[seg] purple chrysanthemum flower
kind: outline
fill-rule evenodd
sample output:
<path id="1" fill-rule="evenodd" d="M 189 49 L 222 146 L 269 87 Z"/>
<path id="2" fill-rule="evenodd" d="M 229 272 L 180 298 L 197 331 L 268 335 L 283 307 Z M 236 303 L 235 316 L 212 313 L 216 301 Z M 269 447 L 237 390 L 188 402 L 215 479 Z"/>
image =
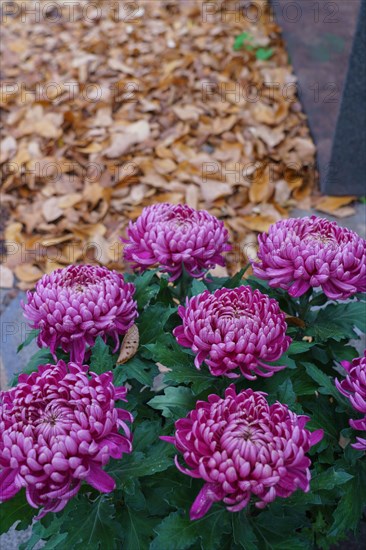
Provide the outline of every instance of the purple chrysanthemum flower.
<path id="1" fill-rule="evenodd" d="M 28 291 L 27 295 L 28 303 L 22 305 L 25 317 L 32 323 L 32 327 L 40 330 L 38 341 L 39 347 L 49 347 L 54 355 L 56 350 L 59 346 L 66 352 L 70 352 L 70 360 L 81 364 L 84 359 L 86 346 L 92 346 L 99 335 L 104 338 L 113 337 L 116 350 L 119 344 L 119 335 L 125 334 L 137 316 L 137 306 L 133 298 L 135 288 L 133 284 L 125 282 L 122 275 L 103 267 L 87 265 L 71 265 L 66 268 L 56 270 L 50 274 L 45 274 L 37 284 L 34 293 Z"/>
<path id="2" fill-rule="evenodd" d="M 132 422 L 133 418 L 129 412 L 115 406 L 116 399 L 126 401 L 126 388 L 113 386 L 111 371 L 98 375 L 94 373 L 86 374 L 88 367 L 60 361 L 55 365 L 41 365 L 36 373 L 20 375 L 18 384 L 14 389 L 0 393 L 0 501 L 11 499 L 24 486 L 28 503 L 35 508 L 43 507 L 38 519 L 50 511 L 59 512 L 78 491 L 83 480 L 102 492 L 111 492 L 115 486 L 114 480 L 102 469 L 111 457 L 119 459 L 123 453 L 130 453 L 132 449 L 132 437 L 126 421 Z"/>
<path id="3" fill-rule="evenodd" d="M 257 290 L 253 291 L 248 285 L 233 289 L 218 289 L 211 295 L 208 290 L 186 301 L 186 307 L 179 306 L 178 313 L 184 323 L 175 328 L 173 333 L 180 345 L 191 348 L 196 355 L 195 364 L 198 369 L 204 360 L 214 376 L 222 375 L 234 379 L 240 375 L 234 371 L 240 368 L 241 374 L 252 381 L 257 375 L 268 377 L 285 366 L 266 365 L 266 362 L 277 361 L 288 348 L 292 339 L 286 335 L 287 324 L 277 302 Z"/>
<path id="4" fill-rule="evenodd" d="M 355 358 L 352 362 L 342 361 L 341 364 L 348 373 L 345 379 L 340 382 L 336 379 L 335 382 L 337 388 L 344 396 L 348 398 L 355 410 L 364 415 L 363 418 L 356 420 L 350 420 L 350 424 L 354 429 L 359 430 L 366 431 L 366 349 L 362 357 Z M 353 444 L 352 446 L 357 449 L 366 451 L 366 439 L 359 437 L 357 439 L 358 443 Z"/>
<path id="5" fill-rule="evenodd" d="M 339 226 L 334 222 L 313 216 L 299 219 L 292 219 L 282 220 L 271 226 L 268 234 L 262 233 L 258 238 L 259 243 L 258 260 L 253 260 L 253 271 L 256 276 L 262 279 L 268 280 L 270 287 L 277 287 L 287 290 L 291 296 L 297 297 L 303 295 L 310 287 L 321 287 L 324 293 L 331 299 L 345 299 L 356 293 L 366 291 L 366 241 L 352 231 Z"/>
<path id="6" fill-rule="evenodd" d="M 186 205 L 175 205 L 164 203 L 146 207 L 135 223 L 130 222 L 128 229 L 128 237 L 124 251 L 124 258 L 136 268 L 143 270 L 153 266 L 159 266 L 161 271 L 169 273 L 172 281 L 177 279 L 182 273 L 183 267 L 193 278 L 203 277 L 207 270 L 225 264 L 222 254 L 232 249 L 228 243 L 228 232 L 221 221 L 204 210 L 196 210 Z"/>
<path id="7" fill-rule="evenodd" d="M 190 514 L 191 519 L 198 519 L 206 514 L 214 502 L 223 501 L 231 512 L 239 511 L 247 505 L 252 494 L 258 499 L 255 506 L 263 508 L 277 497 L 288 497 L 298 488 L 306 492 L 309 490 L 310 474 L 309 467 L 311 463 L 305 453 L 323 437 L 323 430 L 318 430 L 312 433 L 304 428 L 309 417 L 295 415 L 287 406 L 277 402 L 269 407 L 264 393 L 248 389 L 236 395 L 235 388 L 232 384 L 225 392 L 224 400 L 215 394 L 208 396 L 208 402 L 198 401 L 195 408 L 186 417 L 175 422 L 175 437 L 163 436 L 162 439 L 174 444 L 182 454 L 188 468 L 181 466 L 176 456 L 176 465 L 181 472 L 195 478 L 201 478 L 206 482 L 191 507 Z"/>

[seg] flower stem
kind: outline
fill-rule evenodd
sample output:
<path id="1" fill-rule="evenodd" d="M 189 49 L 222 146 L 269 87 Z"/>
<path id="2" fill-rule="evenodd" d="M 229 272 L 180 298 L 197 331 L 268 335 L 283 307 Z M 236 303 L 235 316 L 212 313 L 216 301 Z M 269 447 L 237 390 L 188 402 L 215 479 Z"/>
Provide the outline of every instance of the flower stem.
<path id="1" fill-rule="evenodd" d="M 302 320 L 305 320 L 309 311 L 311 307 L 311 299 L 313 291 L 313 288 L 309 288 L 307 292 L 300 297 L 300 302 L 299 306 L 298 315 Z"/>

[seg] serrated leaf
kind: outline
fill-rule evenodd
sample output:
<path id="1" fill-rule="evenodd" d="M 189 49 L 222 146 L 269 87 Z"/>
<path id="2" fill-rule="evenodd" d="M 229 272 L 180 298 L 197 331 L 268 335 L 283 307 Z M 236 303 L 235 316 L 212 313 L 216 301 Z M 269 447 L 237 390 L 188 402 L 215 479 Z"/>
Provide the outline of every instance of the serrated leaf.
<path id="1" fill-rule="evenodd" d="M 119 488 L 123 488 L 128 478 L 135 478 L 154 475 L 155 473 L 163 471 L 173 465 L 173 458 L 175 451 L 174 446 L 162 441 L 158 441 L 155 445 L 151 446 L 146 452 L 136 451 L 128 455 L 124 455 L 122 460 L 116 461 L 111 461 L 107 467 L 106 470 L 117 482 Z"/>
<path id="2" fill-rule="evenodd" d="M 114 371 L 114 381 L 115 385 L 120 385 L 124 383 L 128 380 L 134 379 L 146 386 L 152 387 L 153 383 L 154 377 L 158 375 L 159 371 L 156 365 L 152 362 L 148 360 L 142 360 L 137 355 L 123 365 L 118 365 Z"/>
<path id="3" fill-rule="evenodd" d="M 133 447 L 134 451 L 143 451 L 158 440 L 159 435 L 162 433 L 162 429 L 161 422 L 159 421 L 144 420 L 144 421 L 137 425 L 137 427 L 134 423 L 134 430 Z"/>
<path id="4" fill-rule="evenodd" d="M 124 550 L 147 550 L 149 547 L 149 543 L 153 534 L 153 529 L 158 520 L 156 518 L 152 518 L 145 514 L 131 509 L 127 506 L 124 506 L 118 515 L 119 522 L 123 529 L 123 544 L 119 547 Z"/>
<path id="5" fill-rule="evenodd" d="M 158 525 L 154 529 L 157 535 L 150 545 L 150 550 L 185 550 L 191 548 L 199 548 L 199 546 L 191 546 L 201 538 L 201 548 L 209 550 L 215 550 L 220 548 L 220 541 L 224 532 L 227 532 L 225 525 L 228 525 L 226 514 L 221 508 L 207 513 L 202 519 L 191 521 L 188 516 L 182 516 L 180 512 L 173 512 Z"/>
<path id="6" fill-rule="evenodd" d="M 291 356 L 300 354 L 305 353 L 311 349 L 315 344 L 316 343 L 312 343 L 304 341 L 293 341 L 287 351 L 287 354 Z"/>
<path id="7" fill-rule="evenodd" d="M 17 353 L 18 353 L 24 348 L 30 344 L 38 335 L 40 331 L 38 330 L 40 329 L 31 329 L 29 333 L 24 342 L 19 345 L 17 349 Z"/>
<path id="8" fill-rule="evenodd" d="M 190 296 L 195 296 L 200 294 L 207 290 L 207 287 L 204 282 L 196 279 L 193 279 L 190 289 Z"/>
<path id="9" fill-rule="evenodd" d="M 328 468 L 327 470 L 319 474 L 312 478 L 311 483 L 311 491 L 326 490 L 331 490 L 335 487 L 343 484 L 349 481 L 354 476 L 342 470 L 336 470 L 333 468 Z"/>
<path id="10" fill-rule="evenodd" d="M 318 341 L 324 341 L 331 338 L 337 341 L 347 338 L 353 338 L 356 334 L 354 328 L 355 327 L 365 333 L 366 331 L 366 302 L 349 302 L 343 303 L 331 304 L 320 310 L 309 328 L 307 329 L 306 334 L 313 336 Z"/>
<path id="11" fill-rule="evenodd" d="M 243 280 L 243 276 L 247 270 L 249 266 L 245 266 L 247 267 L 243 268 L 232 277 L 226 280 L 223 285 L 223 288 L 233 289 L 241 285 L 242 284 L 244 284 Z"/>
<path id="12" fill-rule="evenodd" d="M 162 415 L 167 418 L 173 418 L 176 416 L 185 416 L 190 409 L 194 407 L 195 401 L 192 391 L 188 388 L 182 387 L 167 387 L 164 391 L 164 395 L 160 395 L 155 397 L 148 402 L 148 405 L 155 409 L 162 411 Z"/>
<path id="13" fill-rule="evenodd" d="M 80 497 L 76 500 L 72 501 L 63 525 L 61 531 L 67 531 L 67 547 L 76 550 L 90 548 L 104 550 L 114 550 L 115 546 L 115 540 L 119 538 L 119 525 L 115 518 L 115 507 L 108 496 L 103 495 L 97 498 L 93 503 L 85 496 Z M 65 546 L 64 542 L 54 547 L 60 550 L 64 550 Z"/>
<path id="14" fill-rule="evenodd" d="M 137 324 L 139 329 L 140 339 L 140 344 L 145 345 L 155 341 L 158 335 L 164 332 L 164 326 L 169 318 L 176 309 L 160 303 L 159 303 L 147 308 L 140 316 L 137 320 Z"/>
<path id="15" fill-rule="evenodd" d="M 16 528 L 18 530 L 26 529 L 31 524 L 34 517 L 37 513 L 37 511 L 29 505 L 26 499 L 24 490 L 17 493 L 12 499 L 1 503 L 0 508 L 0 534 L 5 533 L 17 522 L 19 522 Z"/>
<path id="16" fill-rule="evenodd" d="M 233 537 L 236 544 L 245 550 L 258 550 L 258 540 L 249 522 L 244 509 L 244 511 L 237 513 L 232 514 L 232 523 Z"/>
<path id="17" fill-rule="evenodd" d="M 344 485 L 344 492 L 333 515 L 333 524 L 330 531 L 330 536 L 336 536 L 349 530 L 355 531 L 366 505 L 366 465 L 365 461 L 358 461 L 354 472 L 354 477 Z"/>
<path id="18" fill-rule="evenodd" d="M 340 361 L 347 361 L 351 362 L 355 358 L 359 356 L 357 349 L 352 346 L 347 344 L 347 340 L 345 340 L 340 342 L 332 341 L 329 346 L 329 350 L 335 360 Z"/>
<path id="19" fill-rule="evenodd" d="M 133 282 L 135 286 L 136 290 L 134 296 L 134 298 L 137 302 L 139 309 L 140 310 L 144 309 L 149 303 L 152 299 L 156 297 L 159 292 L 160 288 L 158 278 L 156 281 L 152 282 L 154 278 L 156 278 L 156 270 L 146 270 L 140 275 L 136 276 Z"/>
<path id="20" fill-rule="evenodd" d="M 67 539 L 67 532 L 59 533 L 66 516 L 58 516 L 54 514 L 49 514 L 38 521 L 33 523 L 32 528 L 32 533 L 30 539 L 25 543 L 21 545 L 20 550 L 32 550 L 41 541 L 45 544 L 41 547 L 48 549 L 57 548 L 61 541 Z"/>
<path id="21" fill-rule="evenodd" d="M 115 359 L 111 353 L 109 346 L 104 342 L 101 336 L 98 336 L 93 347 L 91 351 L 90 366 L 90 370 L 98 374 L 105 372 L 111 371 L 116 363 Z"/>
<path id="22" fill-rule="evenodd" d="M 330 395 L 339 402 L 343 405 L 349 406 L 347 402 L 341 395 L 334 384 L 333 379 L 328 376 L 324 373 L 317 367 L 313 364 L 309 363 L 303 363 L 307 373 L 319 386 L 319 391 L 324 394 Z"/>
<path id="23" fill-rule="evenodd" d="M 296 402 L 296 395 L 294 391 L 292 383 L 290 378 L 287 378 L 282 384 L 278 386 L 277 393 L 277 397 L 280 402 L 286 404 L 291 408 L 293 408 Z"/>
<path id="24" fill-rule="evenodd" d="M 252 527 L 259 539 L 264 542 L 257 547 L 269 550 L 309 550 L 309 543 L 301 539 L 297 531 L 306 524 L 307 520 L 302 514 L 297 514 L 295 509 L 292 515 L 288 509 L 286 516 L 281 517 L 273 514 L 271 509 L 264 511 L 251 521 Z"/>
<path id="25" fill-rule="evenodd" d="M 159 341 L 153 344 L 149 344 L 146 346 L 152 354 L 154 361 L 158 362 L 171 369 L 171 370 L 164 375 L 164 382 L 168 384 L 185 384 L 187 385 L 192 384 L 192 391 L 197 394 L 214 384 L 213 378 L 205 367 L 198 371 L 194 364 L 194 357 L 190 351 L 180 347 L 172 336 L 169 340 L 169 346 L 164 342 Z"/>
<path id="26" fill-rule="evenodd" d="M 300 367 L 293 374 L 292 381 L 294 390 L 297 396 L 312 395 L 314 396 L 316 391 L 317 391 L 318 387 L 317 383 L 313 380 L 307 375 L 305 370 Z"/>

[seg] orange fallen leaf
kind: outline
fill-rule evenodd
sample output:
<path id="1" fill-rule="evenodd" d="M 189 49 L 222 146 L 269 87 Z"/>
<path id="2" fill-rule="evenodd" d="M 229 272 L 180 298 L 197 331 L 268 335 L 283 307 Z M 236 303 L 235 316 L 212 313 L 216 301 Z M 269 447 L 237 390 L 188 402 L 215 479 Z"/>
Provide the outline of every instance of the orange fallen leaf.
<path id="1" fill-rule="evenodd" d="M 339 208 L 349 204 L 357 199 L 355 196 L 323 196 L 316 202 L 315 206 L 316 210 L 330 214 L 334 214 Z"/>
<path id="2" fill-rule="evenodd" d="M 28 283 L 34 282 L 41 278 L 43 274 L 41 270 L 33 264 L 27 263 L 23 263 L 23 264 L 16 266 L 14 270 L 16 276 L 19 280 L 23 282 Z"/>
<path id="3" fill-rule="evenodd" d="M 249 197 L 250 201 L 254 203 L 267 202 L 273 194 L 273 190 L 274 186 L 270 176 L 270 168 L 269 166 L 256 170 L 253 181 L 250 187 L 249 192 Z"/>

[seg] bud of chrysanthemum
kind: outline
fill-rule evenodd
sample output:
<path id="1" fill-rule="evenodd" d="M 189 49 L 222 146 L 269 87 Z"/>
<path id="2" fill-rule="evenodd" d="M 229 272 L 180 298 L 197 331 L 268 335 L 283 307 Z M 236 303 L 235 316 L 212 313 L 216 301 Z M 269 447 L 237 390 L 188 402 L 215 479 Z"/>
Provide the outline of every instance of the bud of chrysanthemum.
<path id="1" fill-rule="evenodd" d="M 105 339 L 110 336 L 114 341 L 116 350 L 119 344 L 119 335 L 125 334 L 137 316 L 137 308 L 136 303 L 133 299 L 135 288 L 133 284 L 125 282 L 122 275 L 103 267 L 87 265 L 71 265 L 66 268 L 57 270 L 49 274 L 44 275 L 37 284 L 34 293 L 28 291 L 27 295 L 28 303 L 22 305 L 25 317 L 31 322 L 33 328 L 39 329 L 38 346 L 49 347 L 54 355 L 56 348 L 60 347 L 66 352 L 70 352 L 70 360 L 81 364 L 84 359 L 86 346 L 92 346 L 99 335 Z"/>
<path id="2" fill-rule="evenodd" d="M 223 375 L 230 378 L 235 378 L 240 375 L 234 370 L 240 369 L 242 375 L 251 380 L 255 379 L 257 375 L 268 377 L 285 366 L 267 365 L 265 362 L 277 361 L 288 348 L 292 339 L 286 335 L 287 325 L 285 321 L 285 314 L 281 312 L 277 302 L 257 290 L 253 291 L 249 286 L 244 286 L 234 289 L 220 289 L 211 294 L 207 291 L 188 300 L 185 306 L 178 307 L 178 313 L 184 323 L 175 328 L 173 333 L 180 345 L 191 348 L 196 355 L 195 364 L 198 369 L 204 360 L 214 376 Z"/>
<path id="3" fill-rule="evenodd" d="M 258 238 L 259 243 L 258 260 L 253 260 L 253 272 L 257 277 L 268 280 L 270 287 L 277 287 L 287 290 L 291 296 L 297 297 L 303 295 L 310 287 L 321 287 L 324 293 L 331 299 L 345 299 L 358 292 L 366 290 L 366 241 L 352 231 L 339 226 L 333 222 L 313 216 L 300 219 L 289 219 L 280 221 L 270 227 L 268 234 L 263 233 Z"/>
<path id="4" fill-rule="evenodd" d="M 0 501 L 11 499 L 24 486 L 28 503 L 35 508 L 43 507 L 38 519 L 50 511 L 59 512 L 78 491 L 83 479 L 100 492 L 112 492 L 116 483 L 102 468 L 111 458 L 121 458 L 123 453 L 130 453 L 132 449 L 132 435 L 125 421 L 132 422 L 133 418 L 129 412 L 115 406 L 115 400 L 126 400 L 126 388 L 113 386 L 111 371 L 98 376 L 94 373 L 87 374 L 88 367 L 60 361 L 55 365 L 41 365 L 36 373 L 20 375 L 18 384 L 14 389 L 0 393 Z M 118 432 L 122 427 L 123 435 Z"/>
<path id="5" fill-rule="evenodd" d="M 176 456 L 176 466 L 183 473 L 195 478 L 201 478 L 206 482 L 191 507 L 190 515 L 191 519 L 197 519 L 205 515 L 215 501 L 223 501 L 231 512 L 239 511 L 247 505 L 252 495 L 257 498 L 256 504 L 257 508 L 263 508 L 277 497 L 288 497 L 298 488 L 306 492 L 309 490 L 310 474 L 309 467 L 311 463 L 304 453 L 323 438 L 323 430 L 318 430 L 312 433 L 305 429 L 305 425 L 309 418 L 305 416 L 299 416 L 289 410 L 287 406 L 277 402 L 270 407 L 262 392 L 255 392 L 249 389 L 236 394 L 234 384 L 226 390 L 224 400 L 215 394 L 208 396 L 208 402 L 198 401 L 195 410 L 191 411 L 186 417 L 175 422 L 175 437 L 164 436 L 160 438 L 174 444 L 182 454 L 189 469 L 180 465 Z"/>
<path id="6" fill-rule="evenodd" d="M 340 362 L 348 374 L 345 379 L 340 382 L 336 379 L 335 382 L 337 388 L 344 396 L 348 398 L 355 410 L 364 415 L 363 418 L 355 420 L 350 419 L 350 424 L 354 429 L 359 430 L 366 431 L 366 349 L 364 352 L 364 356 L 356 358 L 351 362 L 346 361 Z M 358 443 L 352 445 L 354 448 L 366 451 L 366 439 L 359 437 L 357 439 Z"/>
<path id="7" fill-rule="evenodd" d="M 186 205 L 175 205 L 164 203 L 146 207 L 135 223 L 130 222 L 128 229 L 128 237 L 124 251 L 124 258 L 136 268 L 143 270 L 153 266 L 158 266 L 161 271 L 169 273 L 172 281 L 177 279 L 182 273 L 183 267 L 191 276 L 196 278 L 204 275 L 207 270 L 219 265 L 223 266 L 225 262 L 221 254 L 232 249 L 228 243 L 228 233 L 223 223 L 203 209 L 198 211 Z"/>

